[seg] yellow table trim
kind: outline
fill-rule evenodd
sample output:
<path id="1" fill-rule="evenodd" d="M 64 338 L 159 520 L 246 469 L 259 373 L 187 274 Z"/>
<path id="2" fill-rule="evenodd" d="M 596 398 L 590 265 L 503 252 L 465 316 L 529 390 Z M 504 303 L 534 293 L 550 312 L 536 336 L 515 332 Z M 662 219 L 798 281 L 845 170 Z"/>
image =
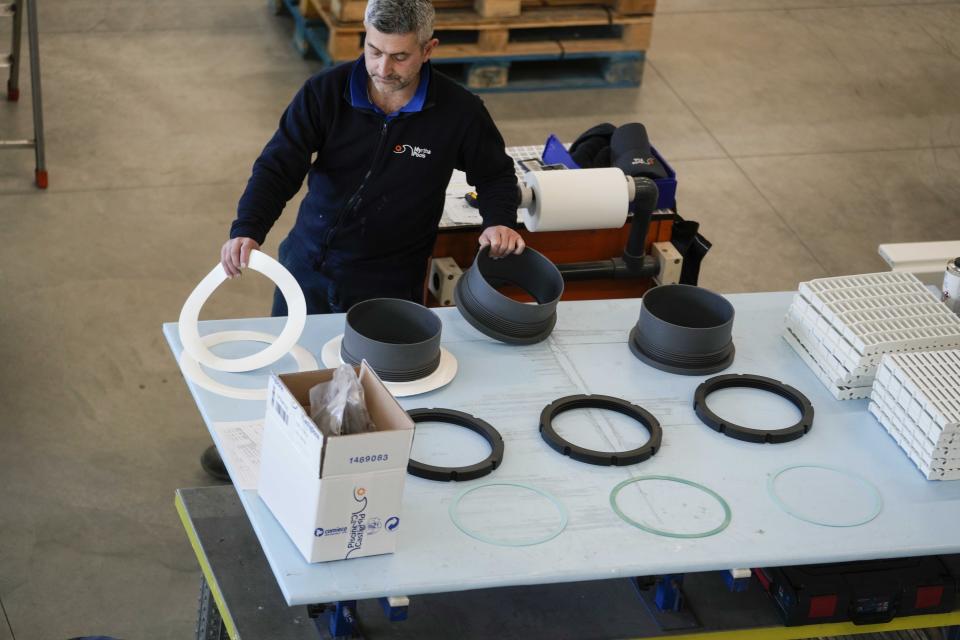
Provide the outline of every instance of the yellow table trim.
<path id="1" fill-rule="evenodd" d="M 236 626 L 225 603 L 222 593 L 203 550 L 196 531 L 191 521 L 179 491 L 175 495 L 175 506 L 190 543 L 194 551 L 202 572 L 216 603 L 219 612 L 231 640 L 239 640 L 239 635 L 236 630 Z"/>

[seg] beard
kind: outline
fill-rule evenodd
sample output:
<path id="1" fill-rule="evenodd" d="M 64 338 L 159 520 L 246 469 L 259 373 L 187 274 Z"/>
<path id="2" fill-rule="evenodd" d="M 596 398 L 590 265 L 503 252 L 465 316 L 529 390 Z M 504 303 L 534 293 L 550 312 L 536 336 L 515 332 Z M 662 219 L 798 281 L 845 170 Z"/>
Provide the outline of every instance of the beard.
<path id="1" fill-rule="evenodd" d="M 398 91 L 404 89 L 410 85 L 413 80 L 394 75 L 384 77 L 374 76 L 370 75 L 371 79 L 378 88 L 385 91 Z"/>

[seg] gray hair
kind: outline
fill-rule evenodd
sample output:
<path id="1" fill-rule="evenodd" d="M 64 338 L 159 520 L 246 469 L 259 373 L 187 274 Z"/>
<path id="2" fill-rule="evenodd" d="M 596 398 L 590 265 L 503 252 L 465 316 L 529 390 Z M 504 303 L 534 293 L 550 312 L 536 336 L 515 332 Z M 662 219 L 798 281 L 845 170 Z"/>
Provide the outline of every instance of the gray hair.
<path id="1" fill-rule="evenodd" d="M 419 43 L 424 44 L 432 37 L 434 28 L 435 10 L 430 0 L 369 0 L 365 10 L 364 23 L 386 34 L 399 34 L 416 33 Z"/>

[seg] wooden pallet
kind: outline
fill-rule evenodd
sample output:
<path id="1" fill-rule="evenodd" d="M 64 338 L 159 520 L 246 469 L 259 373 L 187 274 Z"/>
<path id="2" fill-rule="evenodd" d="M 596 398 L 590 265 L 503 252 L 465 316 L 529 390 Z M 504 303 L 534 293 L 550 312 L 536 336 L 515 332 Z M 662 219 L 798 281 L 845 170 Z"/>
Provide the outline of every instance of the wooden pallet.
<path id="1" fill-rule="evenodd" d="M 545 46 L 545 41 L 507 43 L 517 54 L 501 54 L 486 52 L 478 56 L 455 55 L 456 50 L 472 50 L 462 45 L 447 47 L 455 54 L 432 60 L 439 70 L 478 92 L 627 87 L 638 86 L 642 79 L 645 54 L 643 50 L 611 51 L 577 51 L 578 46 L 589 46 L 597 40 L 557 40 L 549 41 L 550 46 Z M 317 56 L 327 64 L 333 64 L 334 60 L 329 52 L 330 29 L 324 19 L 306 19 L 299 11 L 298 0 L 268 0 L 279 13 L 285 10 L 290 13 L 294 21 L 293 45 L 303 56 Z M 612 47 L 622 40 L 608 38 L 599 40 L 603 46 Z M 350 49 L 349 60 L 359 56 L 361 51 Z M 528 49 L 538 49 L 542 52 L 526 53 Z M 351 32 L 355 38 L 359 33 Z"/>
<path id="2" fill-rule="evenodd" d="M 439 13 L 451 9 L 472 9 L 480 17 L 492 18 L 520 16 L 531 8 L 556 7 L 585 4 L 585 0 L 435 0 L 433 4 Z M 319 18 L 321 9 L 335 19 L 342 22 L 363 22 L 366 0 L 300 0 L 300 9 L 305 18 Z M 590 4 L 609 7 L 619 15 L 651 15 L 655 12 L 656 0 L 586 0 Z"/>
<path id="3" fill-rule="evenodd" d="M 607 8 L 594 5 L 531 7 L 520 16 L 509 18 L 485 18 L 468 9 L 439 10 L 434 33 L 441 42 L 433 54 L 433 60 L 534 55 L 550 55 L 559 57 L 577 53 L 645 52 L 649 47 L 652 34 L 652 17 L 644 15 L 620 15 Z M 363 52 L 363 23 L 340 22 L 320 7 L 319 15 L 326 28 L 327 56 L 335 62 L 355 59 Z"/>
<path id="4" fill-rule="evenodd" d="M 636 87 L 641 84 L 645 59 L 644 52 L 606 54 L 581 54 L 559 59 L 544 59 L 538 56 L 501 59 L 482 58 L 465 62 L 438 61 L 434 63 L 440 71 L 452 77 L 476 92 Z"/>

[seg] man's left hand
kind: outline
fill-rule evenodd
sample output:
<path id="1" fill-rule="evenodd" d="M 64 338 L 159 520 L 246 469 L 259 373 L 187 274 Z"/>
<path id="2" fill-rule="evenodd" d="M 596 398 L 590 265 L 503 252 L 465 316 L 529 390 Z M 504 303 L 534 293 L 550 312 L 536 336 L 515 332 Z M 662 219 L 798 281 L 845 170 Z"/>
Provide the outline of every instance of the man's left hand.
<path id="1" fill-rule="evenodd" d="M 518 232 L 506 226 L 500 225 L 486 228 L 479 236 L 479 245 L 490 247 L 490 256 L 496 258 L 500 258 L 512 253 L 515 254 L 521 254 L 525 247 L 525 242 Z"/>

